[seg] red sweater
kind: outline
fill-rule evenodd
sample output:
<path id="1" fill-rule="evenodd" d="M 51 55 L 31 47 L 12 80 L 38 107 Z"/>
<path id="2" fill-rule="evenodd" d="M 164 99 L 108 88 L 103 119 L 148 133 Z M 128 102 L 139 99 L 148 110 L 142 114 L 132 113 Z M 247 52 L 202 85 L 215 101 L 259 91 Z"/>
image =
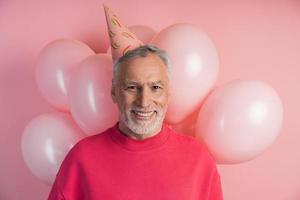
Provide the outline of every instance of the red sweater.
<path id="1" fill-rule="evenodd" d="M 204 146 L 199 142 L 190 136 L 175 133 L 165 125 L 163 127 L 160 133 L 152 137 L 142 140 L 134 140 L 122 134 L 116 125 L 103 133 L 87 137 L 79 142 L 73 147 L 64 160 L 57 175 L 48 199 L 51 200 L 112 200 L 222 200 L 222 195 L 220 178 L 214 161 Z"/>

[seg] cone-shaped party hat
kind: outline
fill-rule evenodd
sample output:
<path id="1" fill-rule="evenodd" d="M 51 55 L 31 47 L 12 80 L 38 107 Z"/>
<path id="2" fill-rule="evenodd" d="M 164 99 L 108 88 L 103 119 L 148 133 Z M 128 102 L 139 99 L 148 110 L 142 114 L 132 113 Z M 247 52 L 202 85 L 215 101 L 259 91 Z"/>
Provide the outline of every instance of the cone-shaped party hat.
<path id="1" fill-rule="evenodd" d="M 118 58 L 123 56 L 127 51 L 138 47 L 144 44 L 126 27 L 126 26 L 122 24 L 118 17 L 114 14 L 110 8 L 104 5 L 103 5 L 105 13 L 108 31 L 109 37 L 110 38 L 112 57 L 115 62 Z"/>

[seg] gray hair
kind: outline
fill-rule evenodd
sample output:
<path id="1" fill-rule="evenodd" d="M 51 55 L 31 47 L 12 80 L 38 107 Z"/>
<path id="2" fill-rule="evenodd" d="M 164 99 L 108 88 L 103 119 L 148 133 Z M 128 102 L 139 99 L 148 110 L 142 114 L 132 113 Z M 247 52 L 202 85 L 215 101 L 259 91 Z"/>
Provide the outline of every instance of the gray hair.
<path id="1" fill-rule="evenodd" d="M 170 61 L 168 56 L 165 50 L 163 50 L 155 46 L 155 45 L 148 44 L 136 48 L 127 52 L 121 57 L 116 60 L 113 65 L 113 82 L 114 84 L 114 80 L 118 73 L 120 67 L 122 63 L 134 58 L 145 57 L 151 54 L 157 55 L 163 62 L 165 65 L 167 69 L 168 75 L 169 80 L 170 80 L 170 76 L 171 70 Z"/>

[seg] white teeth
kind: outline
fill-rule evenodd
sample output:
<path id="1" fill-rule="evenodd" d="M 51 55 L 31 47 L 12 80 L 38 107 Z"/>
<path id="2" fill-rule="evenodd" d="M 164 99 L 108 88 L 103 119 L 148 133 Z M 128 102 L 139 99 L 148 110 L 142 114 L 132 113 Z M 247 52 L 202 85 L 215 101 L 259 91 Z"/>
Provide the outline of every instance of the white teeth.
<path id="1" fill-rule="evenodd" d="M 144 117 L 150 117 L 153 113 L 155 111 L 146 112 L 134 111 L 136 115 Z"/>

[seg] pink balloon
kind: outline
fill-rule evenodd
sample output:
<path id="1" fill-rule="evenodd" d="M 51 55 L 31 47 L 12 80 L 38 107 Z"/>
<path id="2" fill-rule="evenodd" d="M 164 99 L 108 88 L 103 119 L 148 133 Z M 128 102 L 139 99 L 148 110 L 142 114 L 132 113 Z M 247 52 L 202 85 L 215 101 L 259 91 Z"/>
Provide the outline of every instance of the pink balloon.
<path id="1" fill-rule="evenodd" d="M 215 90 L 205 101 L 200 111 L 196 126 L 196 132 L 205 142 L 218 163 L 223 164 L 230 164 L 244 162 L 254 158 L 260 154 L 269 147 L 276 138 L 279 133 L 282 124 L 283 114 L 283 107 L 280 98 L 274 89 L 266 83 L 258 80 L 236 80 L 225 85 Z"/>
<path id="2" fill-rule="evenodd" d="M 117 107 L 113 102 L 110 95 L 112 78 L 112 57 L 104 54 L 95 54 L 82 61 L 72 76 L 68 90 L 69 91 L 68 95 L 71 113 L 77 123 L 85 133 L 90 135 L 102 132 L 116 123 L 118 119 L 118 111 Z"/>
<path id="3" fill-rule="evenodd" d="M 49 184 L 52 184 L 55 178 L 55 176 L 64 158 L 68 152 L 73 146 L 77 142 L 84 137 L 84 135 L 77 126 L 72 119 L 70 115 L 63 113 L 52 113 L 48 114 L 43 114 L 39 116 L 34 118 L 26 127 L 22 136 L 22 152 L 23 158 L 25 162 L 29 168 L 31 172 L 41 180 Z"/>
<path id="4" fill-rule="evenodd" d="M 164 29 L 153 39 L 152 43 L 157 46 L 167 51 L 169 55 L 172 67 L 172 72 L 171 98 L 166 118 L 166 121 L 174 124 L 180 122 L 200 106 L 200 104 L 215 84 L 218 74 L 219 69 L 218 66 L 218 56 L 215 48 L 209 37 L 197 27 L 189 24 L 175 24 Z"/>
<path id="5" fill-rule="evenodd" d="M 145 44 L 149 43 L 154 37 L 157 33 L 156 31 L 151 28 L 147 26 L 141 25 L 137 25 L 129 27 L 129 30 L 133 33 Z"/>
<path id="6" fill-rule="evenodd" d="M 182 121 L 176 124 L 171 125 L 172 128 L 175 132 L 183 134 L 188 135 L 195 137 L 195 128 L 198 115 L 199 111 L 198 109 L 195 111 L 190 115 Z"/>
<path id="7" fill-rule="evenodd" d="M 41 52 L 38 59 L 36 71 L 36 76 L 37 84 L 43 96 L 51 105 L 60 110 L 64 111 L 68 111 L 69 107 L 67 103 L 67 89 L 69 82 L 70 77 L 74 68 L 76 68 L 77 64 L 85 58 L 90 55 L 94 54 L 93 50 L 83 43 L 79 41 L 67 39 L 60 39 L 52 42 L 45 46 Z"/>
<path id="8" fill-rule="evenodd" d="M 151 28 L 147 26 L 140 25 L 137 25 L 129 27 L 129 30 L 137 36 L 144 44 L 148 44 L 154 37 L 157 33 L 156 31 Z M 111 48 L 110 45 L 107 51 L 108 54 L 111 54 Z"/>

